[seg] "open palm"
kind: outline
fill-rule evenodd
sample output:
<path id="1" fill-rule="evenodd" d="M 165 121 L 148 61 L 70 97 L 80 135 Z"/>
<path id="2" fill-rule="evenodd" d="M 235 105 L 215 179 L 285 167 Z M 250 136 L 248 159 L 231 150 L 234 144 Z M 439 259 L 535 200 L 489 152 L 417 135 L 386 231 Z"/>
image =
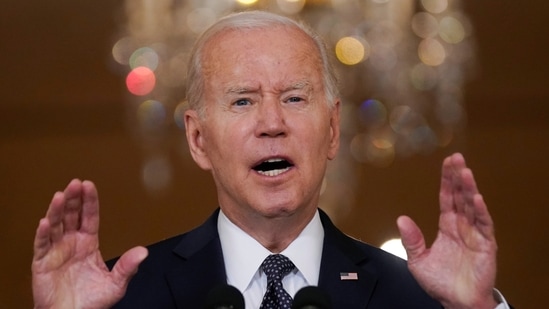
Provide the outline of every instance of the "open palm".
<path id="1" fill-rule="evenodd" d="M 439 230 L 436 238 L 431 247 L 427 248 L 421 231 L 411 219 L 405 216 L 400 217 L 397 222 L 408 256 L 408 264 L 411 272 L 422 287 L 434 298 L 438 300 L 447 308 L 494 308 L 496 303 L 492 295 L 495 282 L 497 245 L 494 235 L 493 222 L 488 212 L 485 202 L 479 193 L 471 170 L 466 167 L 465 160 L 461 154 L 454 154 L 444 160 L 439 200 L 440 206 Z"/>
<path id="2" fill-rule="evenodd" d="M 108 308 L 118 301 L 124 294 L 128 282 L 132 275 L 136 272 L 138 264 L 147 256 L 146 248 L 136 247 L 126 252 L 110 272 L 104 264 L 99 248 L 98 234 L 99 224 L 99 205 L 95 186 L 88 181 L 73 180 L 63 192 L 57 192 L 52 199 L 46 216 L 40 220 L 36 233 L 34 244 L 34 254 L 32 263 L 33 285 L 33 295 L 36 308 Z"/>

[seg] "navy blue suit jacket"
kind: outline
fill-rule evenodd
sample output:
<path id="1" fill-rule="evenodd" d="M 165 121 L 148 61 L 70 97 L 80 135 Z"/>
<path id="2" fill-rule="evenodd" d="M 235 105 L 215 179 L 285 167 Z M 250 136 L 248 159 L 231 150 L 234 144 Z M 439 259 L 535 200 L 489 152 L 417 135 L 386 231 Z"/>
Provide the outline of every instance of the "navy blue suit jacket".
<path id="1" fill-rule="evenodd" d="M 320 210 L 320 215 L 325 234 L 319 280 L 319 287 L 329 294 L 334 309 L 366 308 L 371 309 L 439 309 L 443 307 L 427 295 L 418 285 L 409 272 L 405 261 L 374 247 L 346 236 L 334 226 L 326 214 Z M 226 283 L 226 275 L 221 247 L 217 229 L 218 209 L 204 224 L 186 233 L 149 246 L 149 256 L 140 266 L 138 272 L 130 282 L 126 295 L 114 308 L 203 308 L 207 296 L 210 290 L 217 285 Z M 341 272 L 358 273 L 358 280 L 341 280 L 340 276 Z M 111 268 L 115 260 L 107 262 Z"/>

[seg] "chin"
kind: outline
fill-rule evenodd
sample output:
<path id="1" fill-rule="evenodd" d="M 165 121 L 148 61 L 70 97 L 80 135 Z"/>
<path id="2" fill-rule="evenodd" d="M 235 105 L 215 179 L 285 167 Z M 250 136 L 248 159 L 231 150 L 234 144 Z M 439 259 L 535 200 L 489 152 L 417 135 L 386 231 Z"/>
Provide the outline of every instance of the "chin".
<path id="1" fill-rule="evenodd" d="M 302 205 L 297 205 L 294 203 L 271 203 L 268 205 L 262 205 L 259 209 L 255 209 L 261 214 L 266 217 L 271 218 L 281 217 L 281 218 L 285 217 L 289 217 L 294 215 L 297 213 L 302 212 L 307 208 Z"/>
<path id="2" fill-rule="evenodd" d="M 296 192 L 289 192 L 286 189 L 286 192 L 262 192 L 262 194 L 258 194 L 250 197 L 247 201 L 250 210 L 261 216 L 268 218 L 283 217 L 289 217 L 299 213 L 305 213 L 311 211 L 311 208 L 316 209 L 316 204 L 314 200 L 306 199 L 303 198 L 302 194 L 296 194 Z"/>
<path id="3" fill-rule="evenodd" d="M 258 213 L 259 213 L 264 216 L 269 218 L 282 217 L 286 217 L 290 216 L 296 212 L 296 207 L 292 205 L 280 204 L 271 204 L 267 205 L 264 205 L 257 209 Z"/>

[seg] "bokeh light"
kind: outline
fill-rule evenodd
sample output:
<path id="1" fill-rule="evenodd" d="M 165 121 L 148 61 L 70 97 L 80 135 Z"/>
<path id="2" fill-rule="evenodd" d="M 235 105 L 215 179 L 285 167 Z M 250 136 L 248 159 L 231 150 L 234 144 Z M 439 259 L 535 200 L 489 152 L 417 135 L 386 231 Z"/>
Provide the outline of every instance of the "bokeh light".
<path id="1" fill-rule="evenodd" d="M 386 122 L 387 116 L 387 109 L 381 101 L 374 99 L 370 99 L 363 102 L 360 106 L 358 116 L 360 121 L 364 126 L 371 127 L 378 127 L 382 125 Z"/>
<path id="2" fill-rule="evenodd" d="M 417 63 L 412 69 L 410 73 L 410 81 L 414 88 L 421 91 L 425 91 L 433 89 L 437 85 L 438 79 L 438 73 L 436 69 L 423 63 Z"/>
<path id="3" fill-rule="evenodd" d="M 344 37 L 339 40 L 336 44 L 335 49 L 336 56 L 339 61 L 344 64 L 349 65 L 354 65 L 359 63 L 364 60 L 367 55 L 369 51 L 369 46 L 365 46 L 360 40 L 354 37 Z"/>
<path id="4" fill-rule="evenodd" d="M 462 23 L 457 19 L 451 16 L 446 16 L 440 21 L 440 25 L 439 34 L 442 39 L 448 43 L 455 44 L 460 43 L 464 39 L 466 34 L 465 29 Z"/>
<path id="5" fill-rule="evenodd" d="M 142 128 L 149 129 L 156 129 L 163 125 L 166 119 L 166 111 L 164 105 L 160 102 L 156 100 L 147 100 L 140 104 L 137 110 L 137 118 Z"/>
<path id="6" fill-rule="evenodd" d="M 427 125 L 423 124 L 424 125 L 417 126 L 412 129 L 408 137 L 408 146 L 411 147 L 414 153 L 418 153 L 429 154 L 433 152 L 439 144 L 436 136 L 433 130 Z"/>
<path id="7" fill-rule="evenodd" d="M 128 65 L 132 53 L 135 49 L 136 41 L 131 37 L 127 36 L 118 40 L 113 46 L 112 51 L 113 59 L 120 64 L 124 65 Z"/>
<path id="8" fill-rule="evenodd" d="M 296 14 L 300 12 L 304 7 L 306 2 L 306 0 L 277 0 L 277 4 L 281 11 L 285 13 L 286 14 Z"/>
<path id="9" fill-rule="evenodd" d="M 129 92 L 135 95 L 139 96 L 143 96 L 148 94 L 154 89 L 156 82 L 156 78 L 154 72 L 150 69 L 146 67 L 136 67 L 127 74 L 126 81 L 126 85 Z"/>
<path id="10" fill-rule="evenodd" d="M 447 9 L 448 5 L 448 0 L 421 0 L 421 3 L 425 10 L 431 13 L 436 14 L 437 14 L 441 13 Z"/>
<path id="11" fill-rule="evenodd" d="M 250 5 L 254 4 L 259 1 L 257 0 L 236 0 L 239 4 L 246 5 Z"/>
<path id="12" fill-rule="evenodd" d="M 399 257 L 406 260 L 407 258 L 407 254 L 405 249 L 400 238 L 396 238 L 388 240 L 382 244 L 380 248 L 383 250 Z"/>
<path id="13" fill-rule="evenodd" d="M 153 71 L 158 67 L 159 61 L 159 56 L 157 52 L 153 48 L 149 47 L 141 47 L 134 51 L 130 57 L 129 64 L 130 68 L 134 69 L 138 67 L 146 67 Z"/>
<path id="14" fill-rule="evenodd" d="M 429 38 L 421 41 L 418 48 L 418 55 L 421 61 L 427 65 L 433 66 L 437 66 L 442 64 L 446 57 L 446 52 L 442 44 L 438 40 L 434 39 L 429 39 Z"/>
<path id="15" fill-rule="evenodd" d="M 432 15 L 428 13 L 424 12 L 419 12 L 414 15 L 412 19 L 412 29 L 416 35 L 422 38 L 429 38 L 434 37 L 438 34 L 439 28 L 438 22 L 436 18 Z"/>
<path id="16" fill-rule="evenodd" d="M 395 158 L 395 148 L 392 140 L 381 137 L 372 137 L 371 135 L 364 133 L 360 133 L 353 137 L 350 144 L 350 153 L 355 160 L 362 163 L 366 163 L 378 167 L 386 167 L 391 165 Z"/>
<path id="17" fill-rule="evenodd" d="M 394 132 L 405 135 L 409 134 L 411 129 L 423 123 L 421 115 L 415 112 L 410 106 L 404 105 L 400 105 L 392 109 L 389 117 L 389 121 L 390 125 Z"/>

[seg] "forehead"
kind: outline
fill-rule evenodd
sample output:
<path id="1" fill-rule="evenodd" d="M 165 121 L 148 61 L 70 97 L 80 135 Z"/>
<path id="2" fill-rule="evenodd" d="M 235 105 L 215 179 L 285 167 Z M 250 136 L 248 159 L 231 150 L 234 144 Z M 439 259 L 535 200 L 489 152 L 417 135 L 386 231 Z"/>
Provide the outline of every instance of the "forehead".
<path id="1" fill-rule="evenodd" d="M 202 69 L 206 78 L 219 80 L 225 78 L 234 81 L 250 80 L 258 82 L 258 78 L 263 78 L 273 82 L 309 79 L 311 83 L 319 82 L 322 74 L 322 64 L 318 49 L 312 39 L 300 29 L 288 26 L 274 26 L 269 28 L 247 29 L 234 29 L 224 30 L 210 38 L 204 47 L 202 57 Z"/>

